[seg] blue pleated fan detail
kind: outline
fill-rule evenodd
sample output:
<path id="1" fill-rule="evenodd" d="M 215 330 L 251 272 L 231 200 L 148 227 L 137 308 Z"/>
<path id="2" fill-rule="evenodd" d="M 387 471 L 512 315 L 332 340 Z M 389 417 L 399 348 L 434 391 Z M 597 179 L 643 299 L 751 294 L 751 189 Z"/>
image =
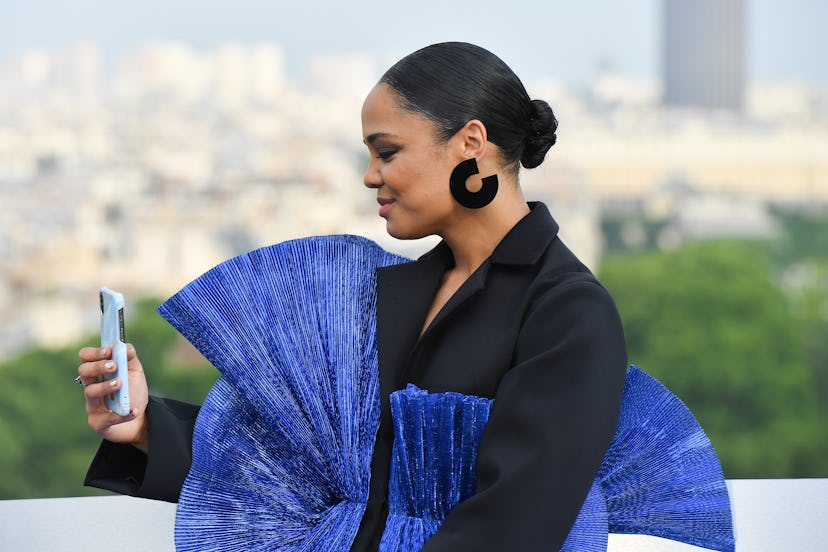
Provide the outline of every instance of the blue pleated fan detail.
<path id="1" fill-rule="evenodd" d="M 655 379 L 633 365 L 627 374 L 620 418 L 616 434 L 599 471 L 598 479 L 607 502 L 610 532 L 653 535 L 717 551 L 730 552 L 735 549 L 730 502 L 721 466 L 711 443 L 694 416 L 682 401 Z"/>
<path id="2" fill-rule="evenodd" d="M 176 518 L 176 546 L 179 551 L 211 550 L 348 551 L 357 531 L 367 501 L 371 459 L 379 418 L 379 393 L 375 323 L 376 301 L 375 284 L 376 268 L 405 261 L 365 239 L 353 236 L 330 236 L 296 240 L 259 249 L 224 262 L 193 281 L 159 307 L 159 312 L 215 365 L 222 374 L 201 409 L 195 430 L 193 463 L 181 493 Z"/>

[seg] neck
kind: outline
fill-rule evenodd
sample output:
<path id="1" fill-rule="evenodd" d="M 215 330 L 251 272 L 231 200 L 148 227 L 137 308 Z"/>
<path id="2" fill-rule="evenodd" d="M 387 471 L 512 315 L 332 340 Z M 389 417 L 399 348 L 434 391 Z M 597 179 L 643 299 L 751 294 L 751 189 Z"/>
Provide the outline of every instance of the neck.
<path id="1" fill-rule="evenodd" d="M 502 190 L 491 204 L 479 210 L 463 210 L 454 223 L 441 236 L 451 248 L 455 262 L 454 271 L 466 277 L 475 271 L 491 254 L 503 238 L 529 211 L 528 207 L 518 186 L 513 184 L 508 191 Z"/>

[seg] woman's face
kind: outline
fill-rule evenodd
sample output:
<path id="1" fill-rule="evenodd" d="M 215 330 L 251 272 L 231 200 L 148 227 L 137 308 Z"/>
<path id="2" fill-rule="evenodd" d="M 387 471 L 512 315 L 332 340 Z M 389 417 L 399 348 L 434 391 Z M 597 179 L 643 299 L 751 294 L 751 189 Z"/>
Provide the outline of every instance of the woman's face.
<path id="1" fill-rule="evenodd" d="M 463 158 L 454 138 L 445 143 L 438 139 L 434 123 L 423 116 L 406 110 L 399 105 L 396 93 L 388 86 L 382 83 L 375 86 L 364 102 L 362 112 L 363 139 L 370 152 L 370 161 L 364 177 L 364 185 L 377 191 L 377 200 L 380 205 L 379 215 L 386 219 L 386 227 L 389 234 L 399 239 L 414 239 L 433 234 L 442 234 L 454 211 L 454 205 L 449 189 L 449 178 L 452 170 Z"/>

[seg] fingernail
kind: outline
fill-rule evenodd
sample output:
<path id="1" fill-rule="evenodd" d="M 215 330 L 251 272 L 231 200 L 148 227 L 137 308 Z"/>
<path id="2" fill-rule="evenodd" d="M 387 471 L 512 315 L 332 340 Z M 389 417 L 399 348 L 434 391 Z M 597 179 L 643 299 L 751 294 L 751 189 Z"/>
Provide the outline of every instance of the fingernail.
<path id="1" fill-rule="evenodd" d="M 102 356 L 106 356 L 106 352 L 107 352 L 106 348 L 101 348 L 99 351 L 99 355 Z"/>
<path id="2" fill-rule="evenodd" d="M 110 371 L 114 369 L 114 364 L 112 361 L 108 361 L 104 364 L 104 368 L 108 371 Z"/>
<path id="3" fill-rule="evenodd" d="M 109 383 L 110 387 L 115 387 L 118 383 L 118 379 L 116 378 L 109 381 L 111 382 Z"/>

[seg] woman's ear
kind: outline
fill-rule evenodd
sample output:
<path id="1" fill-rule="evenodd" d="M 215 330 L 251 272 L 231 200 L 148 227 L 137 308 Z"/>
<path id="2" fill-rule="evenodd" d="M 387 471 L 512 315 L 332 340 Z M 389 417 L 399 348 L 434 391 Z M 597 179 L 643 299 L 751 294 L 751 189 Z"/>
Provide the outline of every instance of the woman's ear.
<path id="1" fill-rule="evenodd" d="M 461 140 L 464 158 L 473 158 L 482 159 L 486 155 L 488 147 L 487 131 L 485 126 L 479 119 L 474 119 L 467 122 L 457 133 Z"/>

